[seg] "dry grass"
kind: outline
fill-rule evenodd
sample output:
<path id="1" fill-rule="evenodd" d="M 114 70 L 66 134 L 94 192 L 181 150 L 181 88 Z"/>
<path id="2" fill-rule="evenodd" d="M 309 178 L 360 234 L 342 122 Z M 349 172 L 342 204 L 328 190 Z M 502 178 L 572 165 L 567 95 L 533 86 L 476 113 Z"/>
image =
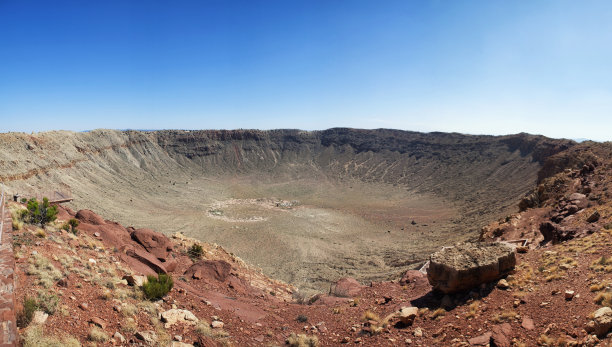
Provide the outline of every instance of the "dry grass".
<path id="1" fill-rule="evenodd" d="M 36 276 L 38 280 L 38 284 L 45 288 L 49 288 L 54 285 L 55 282 L 63 277 L 62 273 L 56 268 L 52 265 L 48 259 L 41 255 L 34 255 L 27 260 L 31 263 L 30 264 L 26 272 L 27 275 Z"/>
<path id="2" fill-rule="evenodd" d="M 518 314 L 516 312 L 512 311 L 504 311 L 504 312 L 497 314 L 493 316 L 492 321 L 499 323 L 512 321 L 516 319 Z"/>
<path id="3" fill-rule="evenodd" d="M 211 337 L 212 335 L 212 328 L 211 328 L 209 323 L 203 320 L 200 320 L 196 326 L 194 330 L 199 335 Z"/>
<path id="4" fill-rule="evenodd" d="M 138 314 L 138 309 L 135 305 L 131 304 L 121 305 L 121 312 L 124 316 L 128 317 L 132 317 Z"/>
<path id="5" fill-rule="evenodd" d="M 601 283 L 596 283 L 590 286 L 590 291 L 593 292 L 597 292 L 602 290 L 606 288 L 607 287 L 607 283 L 605 282 L 599 282 Z"/>
<path id="6" fill-rule="evenodd" d="M 439 309 L 434 310 L 429 317 L 433 320 L 438 319 L 440 319 L 444 317 L 446 313 L 446 310 L 442 308 L 437 308 Z"/>
<path id="7" fill-rule="evenodd" d="M 539 338 L 538 339 L 538 345 L 543 346 L 554 346 L 556 341 L 554 338 L 544 334 L 541 334 Z"/>
<path id="8" fill-rule="evenodd" d="M 91 328 L 88 334 L 88 340 L 95 342 L 105 342 L 109 340 L 109 336 L 101 329 L 97 327 L 92 327 L 94 328 Z"/>
<path id="9" fill-rule="evenodd" d="M 138 328 L 138 326 L 133 318 L 128 318 L 121 324 L 121 328 L 123 331 L 131 334 L 136 332 Z"/>
<path id="10" fill-rule="evenodd" d="M 480 301 L 473 301 L 468 307 L 468 312 L 466 315 L 466 319 L 470 319 L 476 317 L 476 316 L 479 311 Z"/>
<path id="11" fill-rule="evenodd" d="M 53 336 L 46 336 L 44 332 L 43 327 L 39 325 L 35 325 L 25 330 L 24 334 L 20 334 L 20 338 L 23 345 L 23 347 L 80 347 L 81 345 L 77 339 L 71 336 L 67 336 L 65 335 L 61 338 Z"/>
<path id="12" fill-rule="evenodd" d="M 612 272 L 612 256 L 608 257 L 604 255 L 597 259 L 591 264 L 590 269 L 597 272 L 604 272 L 608 273 Z"/>
<path id="13" fill-rule="evenodd" d="M 318 337 L 313 335 L 297 334 L 293 333 L 286 339 L 286 344 L 292 347 L 315 347 L 319 346 Z"/>
<path id="14" fill-rule="evenodd" d="M 612 293 L 606 292 L 600 292 L 595 296 L 594 301 L 595 303 L 603 306 L 612 307 Z"/>

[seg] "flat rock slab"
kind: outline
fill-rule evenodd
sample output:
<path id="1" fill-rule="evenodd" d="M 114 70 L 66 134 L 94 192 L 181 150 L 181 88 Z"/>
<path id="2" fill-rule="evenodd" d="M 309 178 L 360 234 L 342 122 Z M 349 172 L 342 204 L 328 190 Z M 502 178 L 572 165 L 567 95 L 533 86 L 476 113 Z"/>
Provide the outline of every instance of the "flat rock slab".
<path id="1" fill-rule="evenodd" d="M 513 247 L 504 243 L 461 243 L 451 247 L 447 247 L 431 255 L 429 268 L 427 273 L 428 279 L 434 290 L 446 293 L 452 293 L 470 289 L 478 286 L 483 283 L 495 281 L 513 269 L 516 264 L 515 252 Z"/>

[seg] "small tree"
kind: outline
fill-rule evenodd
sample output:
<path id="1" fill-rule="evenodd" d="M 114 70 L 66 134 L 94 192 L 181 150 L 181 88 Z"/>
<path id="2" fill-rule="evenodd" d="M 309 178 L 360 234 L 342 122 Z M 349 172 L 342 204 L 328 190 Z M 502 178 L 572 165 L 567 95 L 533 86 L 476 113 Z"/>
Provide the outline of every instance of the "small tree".
<path id="1" fill-rule="evenodd" d="M 23 220 L 31 224 L 38 224 L 42 226 L 48 223 L 55 221 L 58 212 L 56 206 L 50 205 L 48 198 L 44 197 L 42 204 L 38 202 L 36 198 L 30 199 L 27 203 L 27 209 L 23 211 Z"/>

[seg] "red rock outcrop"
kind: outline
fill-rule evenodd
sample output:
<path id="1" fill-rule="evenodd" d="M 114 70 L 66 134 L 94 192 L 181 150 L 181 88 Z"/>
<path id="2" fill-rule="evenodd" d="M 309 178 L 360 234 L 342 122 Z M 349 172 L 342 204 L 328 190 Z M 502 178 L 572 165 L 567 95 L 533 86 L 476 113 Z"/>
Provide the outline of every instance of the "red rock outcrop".
<path id="1" fill-rule="evenodd" d="M 229 277 L 231 269 L 231 265 L 223 260 L 204 260 L 196 263 L 189 267 L 185 272 L 185 276 L 191 277 L 195 279 L 213 279 L 220 282 L 224 282 Z"/>
<path id="2" fill-rule="evenodd" d="M 445 293 L 452 293 L 477 287 L 481 284 L 497 280 L 514 268 L 516 261 L 514 249 L 509 245 L 502 243 L 462 243 L 454 246 L 445 248 L 431 255 L 429 268 L 427 273 L 429 282 L 435 290 Z"/>
<path id="3" fill-rule="evenodd" d="M 168 259 L 169 254 L 173 247 L 173 245 L 169 238 L 162 234 L 154 231 L 150 229 L 136 229 L 130 233 L 132 238 L 141 245 L 150 253 L 156 256 L 159 260 L 164 260 Z"/>

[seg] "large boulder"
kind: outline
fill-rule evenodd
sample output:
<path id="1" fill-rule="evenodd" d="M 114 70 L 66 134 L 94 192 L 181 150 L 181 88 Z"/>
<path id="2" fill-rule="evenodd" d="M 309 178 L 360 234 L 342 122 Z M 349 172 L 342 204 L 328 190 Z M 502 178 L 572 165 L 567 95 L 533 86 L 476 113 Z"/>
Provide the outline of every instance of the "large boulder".
<path id="1" fill-rule="evenodd" d="M 147 267 L 155 273 L 161 273 L 166 274 L 168 272 L 162 263 L 154 256 L 152 254 L 140 249 L 132 248 L 130 245 L 125 248 L 125 255 L 133 260 L 131 262 L 122 256 L 123 260 L 130 264 L 133 269 L 147 274 L 152 273 L 149 271 L 143 271 L 141 267 L 134 266 L 133 261 L 137 261 Z"/>
<path id="2" fill-rule="evenodd" d="M 131 236 L 133 240 L 137 242 L 144 247 L 147 251 L 151 253 L 159 259 L 165 261 L 168 257 L 169 253 L 172 249 L 173 245 L 169 238 L 162 234 L 154 231 L 150 229 L 136 229 L 131 232 Z"/>
<path id="3" fill-rule="evenodd" d="M 445 248 L 431 255 L 427 276 L 433 289 L 445 293 L 452 293 L 469 289 L 476 287 L 483 283 L 491 282 L 500 278 L 513 269 L 516 264 L 514 248 L 506 243 L 461 243 L 454 246 Z"/>
<path id="4" fill-rule="evenodd" d="M 92 211 L 90 210 L 79 210 L 76 214 L 76 220 L 77 218 L 80 222 L 95 225 L 101 225 L 105 224 L 105 222 L 103 218 Z"/>
<path id="5" fill-rule="evenodd" d="M 587 323 L 586 329 L 588 333 L 592 333 L 600 337 L 605 336 L 612 330 L 612 309 L 609 307 L 602 307 L 596 311 L 593 315 L 593 319 Z"/>
<path id="6" fill-rule="evenodd" d="M 190 311 L 182 309 L 171 309 L 161 313 L 161 319 L 164 324 L 165 328 L 169 328 L 173 325 L 179 323 L 190 325 L 194 325 L 198 323 L 198 318 Z"/>
<path id="7" fill-rule="evenodd" d="M 336 282 L 332 290 L 332 295 L 339 297 L 353 297 L 359 294 L 363 287 L 358 281 L 353 278 L 347 277 L 346 278 L 342 278 Z"/>
<path id="8" fill-rule="evenodd" d="M 203 279 L 207 280 L 211 279 L 215 279 L 216 281 L 223 282 L 229 277 L 231 270 L 231 265 L 223 260 L 206 260 L 195 263 L 191 266 L 185 271 L 184 275 L 196 279 Z"/>

